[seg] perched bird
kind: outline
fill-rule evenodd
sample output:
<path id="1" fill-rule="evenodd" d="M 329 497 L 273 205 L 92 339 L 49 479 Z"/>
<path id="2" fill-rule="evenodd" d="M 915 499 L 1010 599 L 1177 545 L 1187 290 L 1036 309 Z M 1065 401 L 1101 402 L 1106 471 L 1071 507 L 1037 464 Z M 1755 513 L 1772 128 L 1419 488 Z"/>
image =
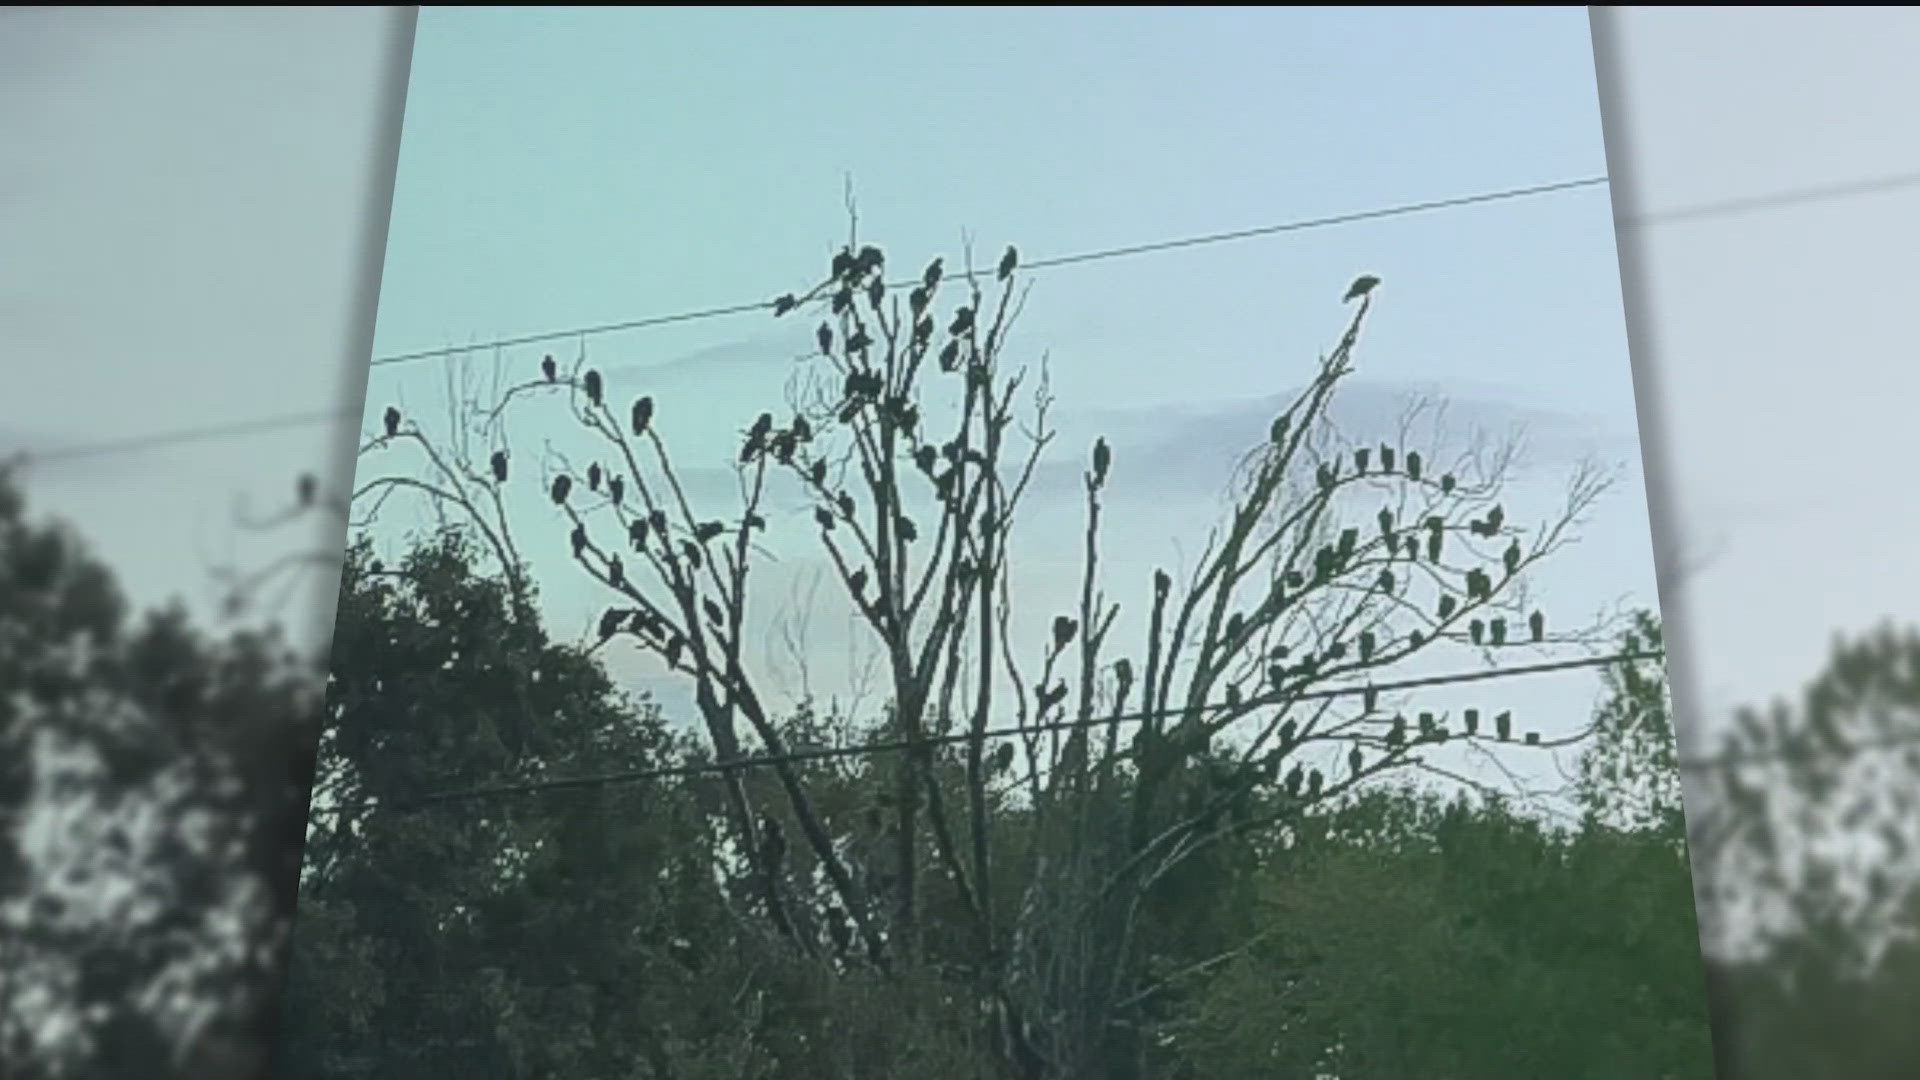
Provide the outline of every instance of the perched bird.
<path id="1" fill-rule="evenodd" d="M 1495 727 L 1497 739 L 1508 742 L 1511 738 L 1511 723 L 1512 719 L 1510 711 L 1503 711 L 1495 716 Z"/>
<path id="2" fill-rule="evenodd" d="M 550 383 L 557 381 L 557 366 L 553 357 L 549 354 L 544 356 L 540 366 L 545 380 Z"/>
<path id="3" fill-rule="evenodd" d="M 596 407 L 602 404 L 603 386 L 601 375 L 597 370 L 589 369 L 585 374 L 583 380 L 583 387 L 591 404 Z"/>
<path id="4" fill-rule="evenodd" d="M 317 479 L 311 474 L 301 474 L 297 480 L 296 491 L 298 504 L 304 508 L 313 505 L 317 498 Z"/>
<path id="5" fill-rule="evenodd" d="M 1545 619 L 1542 611 L 1537 610 L 1529 616 L 1529 624 L 1532 642 L 1538 643 L 1544 640 Z"/>
<path id="6" fill-rule="evenodd" d="M 552 500 L 556 505 L 565 503 L 571 490 L 572 484 L 571 478 L 565 474 L 560 474 L 553 480 L 550 492 Z"/>
<path id="7" fill-rule="evenodd" d="M 1343 300 L 1343 304 L 1368 295 L 1380 283 L 1380 279 L 1372 275 L 1362 275 L 1353 282 Z"/>
<path id="8" fill-rule="evenodd" d="M 1010 742 L 1004 742 L 996 747 L 988 763 L 989 775 L 997 775 L 1003 773 L 1010 767 L 1014 754 L 1014 745 Z"/>
<path id="9" fill-rule="evenodd" d="M 502 483 L 506 481 L 508 473 L 508 456 L 506 451 L 502 450 L 493 452 L 490 460 L 492 473 L 496 482 Z"/>
<path id="10" fill-rule="evenodd" d="M 1092 453 L 1093 483 L 1097 487 L 1103 484 L 1111 464 L 1111 452 L 1104 438 L 1104 436 L 1096 439 Z"/>
<path id="11" fill-rule="evenodd" d="M 998 279 L 1003 281 L 1010 277 L 1017 265 L 1018 258 L 1015 246 L 1009 245 L 999 262 L 998 271 Z"/>
<path id="12" fill-rule="evenodd" d="M 401 420 L 401 413 L 396 407 L 388 406 L 384 414 L 384 426 L 387 437 L 391 438 L 397 434 Z"/>

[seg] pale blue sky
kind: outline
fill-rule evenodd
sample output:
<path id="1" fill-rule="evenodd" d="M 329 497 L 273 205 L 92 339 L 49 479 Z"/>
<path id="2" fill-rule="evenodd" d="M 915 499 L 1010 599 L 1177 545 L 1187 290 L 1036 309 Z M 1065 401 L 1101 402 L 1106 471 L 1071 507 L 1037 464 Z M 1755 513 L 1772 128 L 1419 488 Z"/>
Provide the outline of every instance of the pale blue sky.
<path id="1" fill-rule="evenodd" d="M 846 233 L 842 180 L 854 176 L 862 230 L 909 273 L 937 253 L 956 266 L 965 229 L 986 262 L 1012 241 L 1031 259 L 1601 175 L 1606 167 L 1584 10 L 597 10 L 426 9 L 419 22 L 374 353 L 379 356 L 764 299 L 810 281 Z M 1341 417 L 1361 435 L 1384 437 L 1411 391 L 1452 397 L 1456 435 L 1528 423 L 1535 452 L 1509 511 L 1532 522 L 1554 512 L 1575 458 L 1595 453 L 1625 473 L 1573 548 L 1538 583 L 1563 626 L 1617 601 L 1653 603 L 1653 575 L 1608 192 L 1599 188 L 1037 272 L 1017 349 L 1051 358 L 1061 438 L 1051 459 L 1073 470 L 1096 433 L 1116 449 L 1106 588 L 1123 603 L 1122 648 L 1153 565 L 1175 565 L 1205 537 L 1232 456 L 1262 437 L 1278 395 L 1293 390 L 1345 325 L 1341 293 L 1363 271 L 1384 279 Z M 721 465 L 735 429 L 777 397 L 813 325 L 748 316 L 606 335 L 586 343 L 615 400 L 653 393 L 663 425 L 694 466 Z M 570 436 L 563 408 L 528 411 L 517 425 L 522 541 L 555 572 L 541 576 L 557 631 L 580 634 L 608 600 L 565 568 L 563 528 L 531 473 L 539 440 Z M 444 431 L 446 368 L 435 359 L 372 370 L 367 430 L 390 402 Z M 1500 697 L 1552 734 L 1583 723 L 1598 684 L 1589 673 L 1515 680 Z M 1020 599 L 1031 632 L 1073 601 L 1076 567 L 1030 540 Z M 845 621 L 830 607 L 813 613 L 808 639 L 816 690 L 845 686 Z M 781 613 L 815 566 L 804 530 L 763 577 L 762 618 Z M 1029 537 L 1075 522 L 1077 498 L 1065 483 L 1038 489 Z M 530 377 L 543 351 L 571 359 L 575 341 L 505 350 L 509 377 Z M 677 703 L 677 685 L 653 683 L 650 663 L 612 652 L 615 674 Z M 724 471 L 713 470 L 701 490 L 728 508 Z M 1479 665 L 1464 651 L 1433 662 L 1447 671 Z M 387 524 L 425 523 L 423 513 L 398 513 Z"/>

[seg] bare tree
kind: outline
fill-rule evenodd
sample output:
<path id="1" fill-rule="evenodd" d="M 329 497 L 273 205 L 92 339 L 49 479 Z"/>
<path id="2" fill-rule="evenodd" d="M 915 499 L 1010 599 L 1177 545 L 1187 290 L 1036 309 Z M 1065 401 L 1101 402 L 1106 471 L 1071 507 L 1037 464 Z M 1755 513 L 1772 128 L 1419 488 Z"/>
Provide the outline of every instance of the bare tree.
<path id="1" fill-rule="evenodd" d="M 727 826 L 766 919 L 793 948 L 843 970 L 854 955 L 884 977 L 957 952 L 949 933 L 933 948 L 923 916 L 933 900 L 955 905 L 967 929 L 961 973 L 987 1010 L 1009 1075 L 1027 1078 L 1115 1075 L 1118 1039 L 1137 1046 L 1144 1008 L 1160 985 L 1144 975 L 1136 932 L 1143 897 L 1195 855 L 1229 835 L 1284 834 L 1305 809 L 1391 770 L 1424 767 L 1424 751 L 1456 740 L 1538 747 L 1566 744 L 1512 731 L 1510 715 L 1406 718 L 1396 696 L 1366 687 L 1419 655 L 1596 645 L 1605 628 L 1550 629 L 1524 588 L 1529 569 L 1558 550 L 1607 484 L 1598 470 L 1579 470 L 1557 515 L 1534 527 L 1511 521 L 1501 500 L 1513 449 L 1477 445 L 1443 464 L 1435 447 L 1413 445 L 1411 413 L 1398 442 L 1366 447 L 1343 441 L 1326 416 L 1373 301 L 1356 285 L 1352 319 L 1307 386 L 1242 460 L 1229 512 L 1185 582 L 1156 570 L 1146 599 L 1147 637 L 1133 656 L 1111 640 L 1121 608 L 1105 591 L 1100 549 L 1104 491 L 1116 461 L 1104 439 L 1094 445 L 1084 479 L 1083 575 L 1077 612 L 1056 614 L 1038 651 L 1015 639 L 1010 534 L 1052 433 L 1046 376 L 1009 362 L 1006 348 L 1026 297 L 1011 247 L 992 272 L 933 260 L 914 281 L 888 284 L 881 250 L 850 237 L 819 284 L 771 303 L 775 317 L 818 312 L 810 365 L 782 409 L 758 414 L 738 436 L 738 505 L 723 514 L 696 505 L 665 433 L 677 422 L 667 402 L 615 402 L 584 352 L 565 370 L 549 355 L 536 376 L 479 396 L 461 391 L 445 446 L 390 409 L 365 455 L 410 441 L 424 453 L 428 474 L 363 477 L 353 500 L 373 512 L 393 493 L 410 489 L 474 525 L 523 597 L 530 587 L 502 492 L 529 479 L 509 465 L 508 407 L 540 396 L 561 395 L 592 450 L 575 462 L 551 451 L 540 483 L 569 532 L 573 561 L 610 596 L 597 635 L 647 652 L 688 683 L 723 777 Z M 878 654 L 895 754 L 886 760 L 891 789 L 861 845 L 830 827 L 790 749 L 748 619 L 771 504 L 788 491 L 810 504 L 812 534 Z M 764 752 L 777 796 L 746 778 L 749 748 Z M 822 875 L 819 891 L 793 882 L 796 843 Z M 998 851 L 1017 818 L 1021 843 Z"/>

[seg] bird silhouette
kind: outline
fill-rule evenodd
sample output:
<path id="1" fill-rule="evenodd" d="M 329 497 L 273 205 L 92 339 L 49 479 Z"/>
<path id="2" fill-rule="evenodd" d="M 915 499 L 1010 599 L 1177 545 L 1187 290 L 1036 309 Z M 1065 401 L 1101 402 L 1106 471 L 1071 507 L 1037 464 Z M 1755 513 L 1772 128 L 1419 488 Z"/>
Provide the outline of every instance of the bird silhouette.
<path id="1" fill-rule="evenodd" d="M 596 407 L 601 406 L 603 393 L 603 385 L 600 373 L 596 370 L 589 369 L 585 374 L 583 381 L 583 386 L 590 403 Z"/>
<path id="2" fill-rule="evenodd" d="M 1104 438 L 1104 436 L 1096 439 L 1092 454 L 1093 480 L 1096 487 L 1103 485 L 1111 463 L 1111 452 Z"/>
<path id="3" fill-rule="evenodd" d="M 1343 299 L 1343 304 L 1368 295 L 1380 283 L 1380 279 L 1372 275 L 1362 275 L 1353 282 Z"/>
<path id="4" fill-rule="evenodd" d="M 571 478 L 565 474 L 557 475 L 551 485 L 550 493 L 552 500 L 556 505 L 565 503 L 571 490 L 572 484 Z"/>
<path id="5" fill-rule="evenodd" d="M 1017 265 L 1018 259 L 1017 252 L 1014 246 L 1009 245 L 999 262 L 997 279 L 1004 281 L 1011 276 Z"/>
<path id="6" fill-rule="evenodd" d="M 497 483 L 504 483 L 508 475 L 508 454 L 504 451 L 495 451 L 491 456 L 490 461 L 493 477 Z"/>
<path id="7" fill-rule="evenodd" d="M 400 412 L 396 407 L 388 406 L 384 414 L 384 428 L 388 438 L 397 436 L 402 417 Z"/>
<path id="8" fill-rule="evenodd" d="M 1538 643 L 1544 640 L 1545 621 L 1544 612 L 1536 610 L 1529 616 L 1529 625 L 1532 641 Z"/>
<path id="9" fill-rule="evenodd" d="M 1003 773 L 1010 767 L 1014 754 L 1014 745 L 1010 742 L 1004 742 L 995 748 L 989 762 L 989 775 L 997 775 Z"/>
<path id="10" fill-rule="evenodd" d="M 543 357 L 540 365 L 545 380 L 550 383 L 557 381 L 557 364 L 550 354 Z"/>
<path id="11" fill-rule="evenodd" d="M 1497 738 L 1502 741 L 1509 741 L 1511 737 L 1511 725 L 1512 719 L 1510 711 L 1503 711 L 1495 716 L 1495 729 Z"/>

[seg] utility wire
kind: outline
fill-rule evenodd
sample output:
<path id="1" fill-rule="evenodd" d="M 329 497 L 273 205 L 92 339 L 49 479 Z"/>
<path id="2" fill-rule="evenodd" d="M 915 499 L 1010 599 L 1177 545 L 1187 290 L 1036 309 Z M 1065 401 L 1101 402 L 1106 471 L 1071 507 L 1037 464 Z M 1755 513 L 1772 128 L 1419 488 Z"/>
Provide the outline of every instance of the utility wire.
<path id="1" fill-rule="evenodd" d="M 1025 262 L 1023 270 L 1044 269 L 1364 221 L 1562 192 L 1607 183 L 1608 177 L 1598 176 L 1293 221 L 1234 231 L 1184 237 Z M 483 343 L 380 356 L 369 361 L 372 368 L 468 353 L 585 337 L 772 310 L 773 300 L 764 300 L 498 339 Z M 345 413 L 329 412 L 192 429 L 97 444 L 86 444 L 23 455 L 26 465 L 97 455 L 150 449 L 237 436 L 340 419 Z M 888 288 L 903 288 L 919 283 L 914 279 L 895 283 Z"/>
<path id="2" fill-rule="evenodd" d="M 743 757 L 727 763 L 686 764 L 572 777 L 454 789 L 431 793 L 398 802 L 359 801 L 312 809 L 312 814 L 338 814 L 360 809 L 384 808 L 406 811 L 496 797 L 526 795 L 559 790 L 576 790 L 785 764 L 872 755 L 963 743 L 977 738 L 973 732 L 923 736 L 917 740 L 895 739 L 842 747 L 818 747 L 778 754 Z M 1236 708 L 1251 709 L 1270 704 L 1291 703 L 1466 683 L 1665 658 L 1663 649 L 1400 680 L 1389 683 L 1338 687 L 1243 702 Z M 1030 735 L 1079 727 L 1082 721 L 1075 719 L 988 730 L 977 737 L 990 739 Z M 1181 714 L 1182 710 L 1146 710 L 1097 718 L 1091 725 L 1161 719 Z M 1237 706 L 1217 704 L 1201 707 L 1201 711 L 1220 712 Z"/>

